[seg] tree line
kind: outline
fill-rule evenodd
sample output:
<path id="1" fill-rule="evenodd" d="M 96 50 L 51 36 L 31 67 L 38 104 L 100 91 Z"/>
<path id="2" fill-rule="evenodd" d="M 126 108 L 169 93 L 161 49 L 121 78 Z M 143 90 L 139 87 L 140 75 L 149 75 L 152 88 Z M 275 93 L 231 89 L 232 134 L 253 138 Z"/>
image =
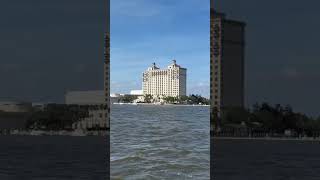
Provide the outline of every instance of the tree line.
<path id="1" fill-rule="evenodd" d="M 293 130 L 299 134 L 309 134 L 315 131 L 320 131 L 320 117 L 316 118 L 308 116 L 306 114 L 298 112 L 294 112 L 290 105 L 283 106 L 279 104 L 273 106 L 266 103 L 261 104 L 257 103 L 252 106 L 251 110 L 239 107 L 226 107 L 221 110 L 221 115 L 219 120 L 214 114 L 212 117 L 215 124 L 218 123 L 220 127 L 235 126 L 241 127 L 241 125 L 250 128 L 261 128 L 279 133 L 282 133 L 286 130 Z"/>
<path id="2" fill-rule="evenodd" d="M 104 108 L 104 106 L 85 106 L 75 105 L 55 104 L 49 104 L 45 106 L 43 110 L 33 109 L 30 116 L 27 121 L 26 124 L 26 128 L 29 129 L 53 130 L 61 130 L 70 129 L 72 128 L 72 124 L 86 117 L 88 117 L 88 110 L 92 108 L 92 110 L 100 108 Z"/>
<path id="3" fill-rule="evenodd" d="M 197 94 L 192 94 L 188 96 L 161 96 L 163 97 L 157 96 L 153 96 L 149 94 L 145 94 L 147 95 L 144 95 L 144 103 L 149 103 L 158 102 L 161 100 L 162 100 L 166 103 L 175 104 L 201 104 L 208 105 L 210 104 L 210 100 Z M 139 97 L 135 95 L 124 95 L 123 97 L 119 98 L 118 102 L 128 103 L 132 103 Z"/>
<path id="4" fill-rule="evenodd" d="M 163 98 L 164 101 L 168 103 L 186 104 L 199 104 L 208 105 L 210 104 L 210 100 L 197 94 L 192 94 L 188 96 L 180 96 L 176 97 L 168 96 Z"/>

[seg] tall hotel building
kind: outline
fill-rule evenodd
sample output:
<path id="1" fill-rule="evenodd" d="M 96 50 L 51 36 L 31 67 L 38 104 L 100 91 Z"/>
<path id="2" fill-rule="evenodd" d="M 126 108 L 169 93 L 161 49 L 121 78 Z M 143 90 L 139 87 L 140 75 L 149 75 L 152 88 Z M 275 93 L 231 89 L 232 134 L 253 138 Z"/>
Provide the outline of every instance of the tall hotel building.
<path id="1" fill-rule="evenodd" d="M 219 113 L 224 107 L 233 106 L 244 107 L 244 71 L 245 49 L 245 23 L 233 20 L 227 19 L 225 15 L 226 14 L 218 13 L 211 9 L 210 38 L 211 47 L 210 54 L 210 70 L 211 77 L 210 81 L 211 85 L 211 112 L 216 109 Z"/>
<path id="2" fill-rule="evenodd" d="M 157 67 L 155 63 L 151 64 L 153 65 L 147 69 L 143 74 L 143 94 L 145 95 L 149 94 L 155 96 L 174 96 L 172 97 L 181 96 L 185 96 L 186 94 L 186 87 L 187 69 L 182 67 L 176 63 L 176 60 L 173 60 L 173 63 L 168 66 L 167 69 L 161 69 Z"/>

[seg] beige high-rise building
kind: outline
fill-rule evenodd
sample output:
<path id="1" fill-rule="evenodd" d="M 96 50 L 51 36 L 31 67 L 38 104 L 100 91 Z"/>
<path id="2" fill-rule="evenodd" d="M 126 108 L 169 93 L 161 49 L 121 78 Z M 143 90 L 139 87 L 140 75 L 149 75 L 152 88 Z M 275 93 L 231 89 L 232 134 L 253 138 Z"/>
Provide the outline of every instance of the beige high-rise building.
<path id="1" fill-rule="evenodd" d="M 145 95 L 149 94 L 155 96 L 174 96 L 172 97 L 181 96 L 185 96 L 186 94 L 186 85 L 187 73 L 187 69 L 182 67 L 176 63 L 176 60 L 173 60 L 172 64 L 171 64 L 166 68 L 168 69 L 161 69 L 157 67 L 155 63 L 151 64 L 153 65 L 147 69 L 143 74 L 143 94 Z"/>
<path id="2" fill-rule="evenodd" d="M 210 56 L 210 69 L 211 76 L 210 80 L 211 84 L 211 104 L 212 110 L 216 110 L 219 112 L 225 107 L 231 106 L 244 107 L 244 70 L 245 48 L 245 23 L 243 22 L 232 20 L 226 18 L 225 14 L 215 12 L 212 8 L 211 10 L 211 16 L 210 39 L 211 43 Z"/>

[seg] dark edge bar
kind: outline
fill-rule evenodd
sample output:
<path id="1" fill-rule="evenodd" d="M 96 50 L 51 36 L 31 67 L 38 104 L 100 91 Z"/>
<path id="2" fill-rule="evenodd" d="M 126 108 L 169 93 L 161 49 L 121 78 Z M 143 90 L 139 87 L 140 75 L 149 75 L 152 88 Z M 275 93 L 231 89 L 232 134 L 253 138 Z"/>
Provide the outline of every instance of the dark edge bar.
<path id="1" fill-rule="evenodd" d="M 210 179 L 213 179 L 213 168 L 214 170 L 213 163 L 214 158 L 213 155 L 213 149 L 214 145 L 213 138 L 213 132 L 214 122 L 212 111 L 213 107 L 212 88 L 212 65 L 213 67 L 212 58 L 212 42 L 213 44 L 212 37 L 212 30 L 213 21 L 212 23 L 213 18 L 212 17 L 214 12 L 213 11 L 214 0 L 210 0 L 210 18 L 209 16 L 210 22 L 210 116 L 209 114 L 210 120 Z"/>
<path id="2" fill-rule="evenodd" d="M 107 170 L 107 178 L 105 179 L 110 179 L 110 0 L 106 0 L 105 4 L 106 10 L 106 25 L 104 47 L 104 89 L 105 93 L 106 109 L 108 115 L 106 116 L 107 126 L 106 140 L 107 150 L 106 154 L 107 158 L 106 166 Z"/>

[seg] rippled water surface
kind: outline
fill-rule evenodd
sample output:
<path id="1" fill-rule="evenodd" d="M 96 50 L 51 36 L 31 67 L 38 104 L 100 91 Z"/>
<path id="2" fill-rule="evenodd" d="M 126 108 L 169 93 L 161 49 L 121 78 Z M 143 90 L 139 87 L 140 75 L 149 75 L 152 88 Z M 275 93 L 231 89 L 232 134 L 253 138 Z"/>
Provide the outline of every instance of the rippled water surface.
<path id="1" fill-rule="evenodd" d="M 109 174 L 108 158 L 108 138 L 99 136 L 85 137 L 55 136 L 0 136 L 0 180 L 92 180 L 106 180 Z"/>
<path id="2" fill-rule="evenodd" d="M 237 140 L 233 139 L 225 140 L 213 140 L 214 146 L 213 144 L 214 149 L 211 157 L 213 161 L 214 167 L 212 177 L 216 180 L 320 180 L 320 143 L 317 141 L 313 142 L 309 141 L 261 140 Z"/>
<path id="3" fill-rule="evenodd" d="M 189 106 L 157 106 L 139 105 L 135 106 L 131 105 L 113 105 L 111 109 L 111 175 L 112 179 L 185 179 L 195 179 L 200 180 L 209 179 L 210 160 L 209 151 L 210 144 L 209 125 L 209 107 Z"/>

